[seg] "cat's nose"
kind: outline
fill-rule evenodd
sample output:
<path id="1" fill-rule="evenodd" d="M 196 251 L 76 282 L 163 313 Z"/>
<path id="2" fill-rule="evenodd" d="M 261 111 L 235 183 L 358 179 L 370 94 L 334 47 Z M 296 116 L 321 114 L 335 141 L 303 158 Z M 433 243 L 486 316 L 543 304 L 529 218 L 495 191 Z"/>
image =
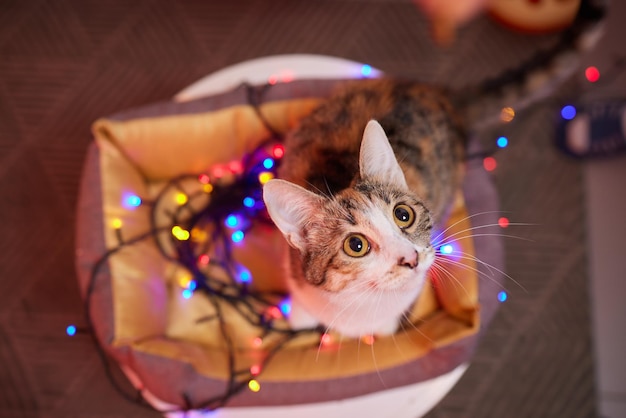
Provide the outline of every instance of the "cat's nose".
<path id="1" fill-rule="evenodd" d="M 407 267 L 413 269 L 417 267 L 418 263 L 418 252 L 416 251 L 415 250 L 414 254 L 406 258 L 403 256 L 398 259 L 398 265 L 403 267 Z"/>

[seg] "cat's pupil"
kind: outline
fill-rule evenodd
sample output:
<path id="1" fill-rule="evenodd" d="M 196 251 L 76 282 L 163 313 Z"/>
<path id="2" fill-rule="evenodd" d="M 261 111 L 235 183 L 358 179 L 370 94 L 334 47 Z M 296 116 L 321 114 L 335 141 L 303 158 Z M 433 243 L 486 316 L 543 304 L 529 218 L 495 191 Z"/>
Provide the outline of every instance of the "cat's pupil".
<path id="1" fill-rule="evenodd" d="M 356 253 L 360 253 L 363 249 L 364 245 L 362 240 L 360 238 L 356 237 L 351 237 L 349 241 L 349 245 L 350 249 Z"/>
<path id="2" fill-rule="evenodd" d="M 394 213 L 397 219 L 403 222 L 407 222 L 410 220 L 411 216 L 409 212 L 405 208 L 399 207 L 395 209 L 395 213 Z"/>

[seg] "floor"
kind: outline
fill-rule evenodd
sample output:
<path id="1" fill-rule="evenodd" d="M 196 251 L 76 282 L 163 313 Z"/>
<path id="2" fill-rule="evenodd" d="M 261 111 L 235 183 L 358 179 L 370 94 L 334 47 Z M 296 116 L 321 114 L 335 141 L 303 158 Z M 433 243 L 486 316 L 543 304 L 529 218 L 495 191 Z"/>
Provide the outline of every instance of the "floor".
<path id="1" fill-rule="evenodd" d="M 470 24 L 451 48 L 439 49 L 430 42 L 426 22 L 411 2 L 404 0 L 327 0 L 316 2 L 285 0 L 234 0 L 227 2 L 144 0 L 135 1 L 7 0 L 0 2 L 0 196 L 0 217 L 4 227 L 0 239 L 0 418 L 66 417 L 156 417 L 160 415 L 129 402 L 112 388 L 88 334 L 65 335 L 67 324 L 85 327 L 74 267 L 74 226 L 79 179 L 93 120 L 115 112 L 165 100 L 207 74 L 248 59 L 275 54 L 310 53 L 337 56 L 368 63 L 389 73 L 455 86 L 476 83 L 525 58 L 554 38 L 514 33 L 483 17 Z M 580 73 L 576 79 L 586 92 L 573 98 L 565 91 L 526 111 L 509 124 L 480 132 L 485 145 L 506 134 L 511 144 L 495 156 L 499 164 L 493 175 L 503 210 L 513 222 L 536 224 L 508 229 L 516 238 L 506 239 L 507 271 L 521 286 L 510 283 L 509 296 L 482 339 L 470 368 L 449 396 L 427 416 L 431 418 L 470 417 L 626 417 L 624 305 L 626 267 L 619 239 L 625 235 L 623 182 L 626 177 L 624 157 L 581 162 L 565 156 L 552 145 L 560 107 L 570 99 L 578 102 L 626 97 L 626 79 L 623 75 L 588 86 Z M 616 54 L 624 54 L 626 3 L 613 1 L 606 36 L 597 49 L 585 58 L 585 65 L 597 65 L 603 75 Z"/>

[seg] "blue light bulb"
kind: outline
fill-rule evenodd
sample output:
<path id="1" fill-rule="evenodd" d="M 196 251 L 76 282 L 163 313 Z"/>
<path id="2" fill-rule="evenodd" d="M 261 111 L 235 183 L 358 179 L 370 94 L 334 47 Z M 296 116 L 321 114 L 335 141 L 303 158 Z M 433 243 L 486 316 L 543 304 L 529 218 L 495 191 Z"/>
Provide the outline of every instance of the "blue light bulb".
<path id="1" fill-rule="evenodd" d="M 225 225 L 228 227 L 233 228 L 237 226 L 239 222 L 239 221 L 236 215 L 232 214 L 231 213 L 225 220 Z"/>
<path id="2" fill-rule="evenodd" d="M 264 168 L 269 170 L 270 169 L 274 166 L 274 160 L 270 158 L 266 158 L 263 162 L 263 164 Z"/>
<path id="3" fill-rule="evenodd" d="M 497 296 L 498 301 L 501 302 L 501 303 L 506 301 L 508 297 L 507 293 L 504 291 L 500 291 Z"/>
<path id="4" fill-rule="evenodd" d="M 505 137 L 504 136 L 500 136 L 497 140 L 497 143 L 498 147 L 503 148 L 505 148 L 508 144 L 508 139 Z"/>
<path id="5" fill-rule="evenodd" d="M 372 73 L 372 68 L 370 65 L 366 64 L 363 64 L 361 68 L 361 74 L 365 77 L 367 77 L 371 75 Z"/>
<path id="6" fill-rule="evenodd" d="M 561 110 L 561 116 L 566 120 L 571 120 L 575 117 L 577 112 L 575 107 L 571 105 L 565 105 Z"/>
<path id="7" fill-rule="evenodd" d="M 190 299 L 192 297 L 193 293 L 193 291 L 189 289 L 186 289 L 182 291 L 182 294 L 183 298 L 188 299 Z"/>
<path id="8" fill-rule="evenodd" d="M 440 252 L 443 254 L 451 254 L 454 250 L 453 246 L 449 244 L 447 244 L 440 247 Z"/>
<path id="9" fill-rule="evenodd" d="M 66 334 L 69 336 L 73 336 L 75 335 L 77 331 L 76 326 L 72 325 L 68 325 L 66 329 Z"/>
<path id="10" fill-rule="evenodd" d="M 252 208 L 254 207 L 256 202 L 254 198 L 250 197 L 245 197 L 243 200 L 243 205 L 248 208 Z"/>

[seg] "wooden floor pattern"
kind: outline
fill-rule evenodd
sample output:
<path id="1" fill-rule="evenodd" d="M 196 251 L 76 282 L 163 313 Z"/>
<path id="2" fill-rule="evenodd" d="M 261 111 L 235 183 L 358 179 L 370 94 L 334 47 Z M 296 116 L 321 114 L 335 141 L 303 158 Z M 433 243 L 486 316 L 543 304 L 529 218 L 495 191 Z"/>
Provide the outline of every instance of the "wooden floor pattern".
<path id="1" fill-rule="evenodd" d="M 308 53 L 332 55 L 365 62 L 393 74 L 414 77 L 455 86 L 474 83 L 522 60 L 550 38 L 515 34 L 483 18 L 469 25 L 451 49 L 439 49 L 430 42 L 425 20 L 409 0 L 353 0 L 293 1 L 231 0 L 227 2 L 185 1 L 1 0 L 0 9 L 0 222 L 0 418 L 69 417 L 99 418 L 160 416 L 123 400 L 110 385 L 88 334 L 64 335 L 67 324 L 85 325 L 74 269 L 74 227 L 79 178 L 94 119 L 128 108 L 165 100 L 204 75 L 243 60 L 275 54 Z M 508 282 L 509 297 L 483 338 L 471 367 L 455 389 L 428 417 L 594 417 L 595 407 L 584 233 L 583 191 L 580 165 L 560 155 L 551 145 L 555 105 L 539 105 L 512 124 L 482 133 L 483 143 L 506 133 L 512 145 L 499 153 L 494 177 L 501 196 L 502 208 L 513 222 L 532 223 L 536 226 L 510 227 L 506 233 L 523 239 L 506 239 L 508 273 L 520 284 Z"/>

